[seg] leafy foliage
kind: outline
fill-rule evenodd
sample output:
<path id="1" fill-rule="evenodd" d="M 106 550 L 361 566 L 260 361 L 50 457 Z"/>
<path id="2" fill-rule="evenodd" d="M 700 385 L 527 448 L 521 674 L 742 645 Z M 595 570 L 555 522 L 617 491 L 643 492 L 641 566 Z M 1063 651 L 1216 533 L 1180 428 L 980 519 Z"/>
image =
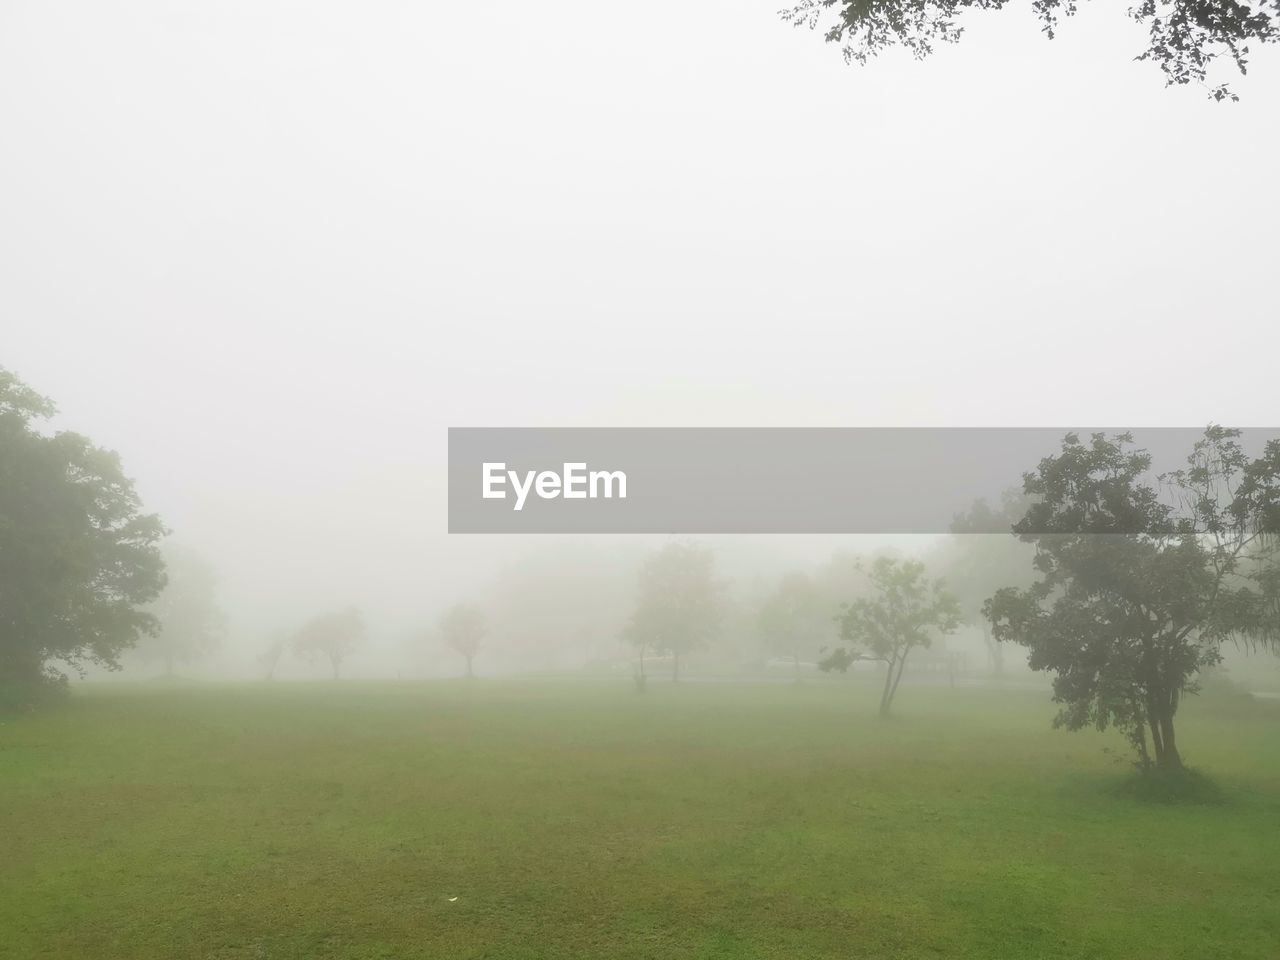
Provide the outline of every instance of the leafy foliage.
<path id="1" fill-rule="evenodd" d="M 311 658 L 319 654 L 329 659 L 334 679 L 338 679 L 342 661 L 363 642 L 365 631 L 362 613 L 356 607 L 350 607 L 345 610 L 316 617 L 305 625 L 293 636 L 293 649 L 301 656 Z"/>
<path id="2" fill-rule="evenodd" d="M 168 577 L 164 590 L 148 610 L 157 620 L 157 633 L 140 645 L 140 654 L 165 662 L 168 675 L 174 674 L 175 663 L 194 661 L 217 646 L 226 628 L 226 618 L 217 602 L 217 578 L 213 568 L 205 558 L 191 549 L 170 545 L 163 551 Z"/>
<path id="3" fill-rule="evenodd" d="M 722 586 L 713 578 L 714 557 L 711 551 L 695 544 L 675 542 L 667 545 L 643 564 L 639 574 L 639 588 L 636 608 L 624 631 L 624 637 L 639 651 L 642 676 L 645 652 L 671 655 L 673 659 L 673 679 L 678 679 L 680 657 L 705 647 L 720 625 L 722 614 Z"/>
<path id="4" fill-rule="evenodd" d="M 56 666 L 60 662 L 81 671 L 90 663 L 118 670 L 120 653 L 157 628 L 154 615 L 140 608 L 159 594 L 165 582 L 164 565 L 157 544 L 166 532 L 157 516 L 140 513 L 140 501 L 116 454 L 94 446 L 86 437 L 68 431 L 46 436 L 35 425 L 53 415 L 54 406 L 7 371 L 0 368 L 0 700 L 23 706 L 66 685 L 66 675 Z"/>
<path id="5" fill-rule="evenodd" d="M 992 672 L 1000 676 L 1004 669 L 1004 645 L 991 634 L 990 624 L 983 612 L 984 602 L 999 588 L 1005 586 L 1028 587 L 1036 578 L 1031 563 L 1035 550 L 1012 533 L 1013 527 L 1026 513 L 1031 501 L 1018 489 L 1004 492 L 999 505 L 993 507 L 984 500 L 975 501 L 969 510 L 953 519 L 950 537 L 941 542 L 929 561 L 929 566 L 941 574 L 960 602 L 963 624 L 981 628 Z"/>
<path id="6" fill-rule="evenodd" d="M 1173 721 L 1182 695 L 1196 690 L 1196 674 L 1220 662 L 1223 642 L 1265 642 L 1274 635 L 1275 586 L 1268 555 L 1257 557 L 1261 572 L 1243 566 L 1275 528 L 1275 492 L 1280 481 L 1275 442 L 1260 460 L 1249 462 L 1238 444 L 1239 431 L 1210 426 L 1189 456 L 1186 468 L 1159 478 L 1169 494 L 1165 499 L 1145 479 L 1151 456 L 1133 447 L 1132 436 L 1094 434 L 1086 444 L 1075 433 L 1065 436 L 1060 454 L 1045 459 L 1024 480 L 1025 491 L 1039 499 L 1013 529 L 1036 548 L 1034 564 L 1041 578 L 1027 589 L 1007 587 L 997 592 L 984 607 L 996 637 L 1026 645 L 1031 668 L 1054 672 L 1054 699 L 1063 705 L 1056 722 L 1071 729 L 1117 726 L 1131 739 L 1142 767 L 1181 768 Z"/>
<path id="7" fill-rule="evenodd" d="M 816 653 L 835 632 L 835 619 L 831 606 L 813 579 L 800 571 L 783 576 L 774 590 L 761 603 L 757 617 L 757 627 L 771 652 L 792 658 L 798 668 L 800 657 Z"/>
<path id="8" fill-rule="evenodd" d="M 1127 10 L 1129 17 L 1148 28 L 1149 45 L 1136 59 L 1155 63 L 1164 74 L 1167 85 L 1206 84 L 1213 61 L 1226 58 L 1244 75 L 1250 43 L 1269 44 L 1280 38 L 1280 0 L 1261 0 L 1253 6 L 1234 0 L 1142 0 Z M 919 60 L 931 54 L 936 44 L 957 42 L 965 29 L 957 21 L 966 10 L 1001 10 L 1007 0 L 802 0 L 794 7 L 780 11 L 784 21 L 814 29 L 826 23 L 825 40 L 841 45 L 846 60 L 863 64 L 891 46 L 902 46 Z M 1062 18 L 1076 14 L 1077 0 L 1033 0 L 1032 6 L 1046 36 L 1053 39 Z M 1226 83 L 1209 88 L 1214 100 L 1238 99 Z"/>

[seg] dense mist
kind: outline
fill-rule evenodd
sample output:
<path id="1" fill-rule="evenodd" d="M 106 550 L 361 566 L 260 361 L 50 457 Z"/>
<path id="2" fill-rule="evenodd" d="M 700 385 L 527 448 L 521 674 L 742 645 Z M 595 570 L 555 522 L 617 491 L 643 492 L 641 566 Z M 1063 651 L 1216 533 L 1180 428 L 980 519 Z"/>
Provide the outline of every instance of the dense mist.
<path id="1" fill-rule="evenodd" d="M 844 960 L 1203 960 L 1275 960 L 1280 939 L 1280 408 L 1277 404 L 1280 32 L 1278 0 L 1151 0 L 1138 5 L 879 0 L 411 3 L 395 0 L 3 0 L 0 25 L 0 960 Z M 608 495 L 578 496 L 590 460 Z"/>

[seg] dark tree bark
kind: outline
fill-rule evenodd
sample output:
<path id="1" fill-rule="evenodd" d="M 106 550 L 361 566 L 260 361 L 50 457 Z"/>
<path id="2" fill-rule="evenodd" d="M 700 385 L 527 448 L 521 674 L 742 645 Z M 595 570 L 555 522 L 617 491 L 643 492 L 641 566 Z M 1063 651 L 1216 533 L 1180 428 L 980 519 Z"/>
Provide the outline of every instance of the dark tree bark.
<path id="1" fill-rule="evenodd" d="M 1179 770 L 1184 767 L 1177 747 L 1174 723 L 1177 701 L 1177 692 L 1169 693 L 1159 691 L 1149 695 L 1148 708 L 1148 722 L 1151 730 L 1156 769 Z"/>
<path id="2" fill-rule="evenodd" d="M 1162 733 L 1162 738 L 1164 746 L 1164 754 L 1162 766 L 1166 769 L 1173 770 L 1180 770 L 1183 766 L 1176 742 L 1172 716 L 1164 716 L 1161 721 Z"/>
<path id="3" fill-rule="evenodd" d="M 891 706 L 905 666 L 906 651 L 899 655 L 895 653 L 889 661 L 878 714 L 879 718 L 888 718 L 891 714 Z"/>

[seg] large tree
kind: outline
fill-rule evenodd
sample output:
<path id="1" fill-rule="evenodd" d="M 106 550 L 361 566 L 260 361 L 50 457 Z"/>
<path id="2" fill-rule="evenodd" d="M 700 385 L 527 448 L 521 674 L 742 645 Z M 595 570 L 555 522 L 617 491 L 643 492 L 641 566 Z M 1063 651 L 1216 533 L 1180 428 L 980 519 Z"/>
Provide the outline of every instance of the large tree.
<path id="1" fill-rule="evenodd" d="M 681 657 L 705 647 L 718 628 L 723 614 L 722 587 L 714 578 L 714 557 L 710 550 L 691 543 L 672 542 L 646 560 L 640 569 L 637 604 L 623 635 L 639 652 L 640 664 L 639 687 L 645 686 L 644 657 L 647 652 L 672 655 L 672 681 L 678 681 Z"/>
<path id="2" fill-rule="evenodd" d="M 881 556 L 872 562 L 868 575 L 874 590 L 873 597 L 858 599 L 845 606 L 839 621 L 842 640 L 848 645 L 837 648 L 820 662 L 820 669 L 846 671 L 855 661 L 878 660 L 887 664 L 879 708 L 879 717 L 888 717 L 910 653 L 917 647 L 929 647 L 935 638 L 953 632 L 961 623 L 961 610 L 957 598 L 946 589 L 941 580 L 927 578 L 924 563 Z"/>
<path id="3" fill-rule="evenodd" d="M 1013 529 L 1036 549 L 1034 564 L 1040 578 L 1027 589 L 1003 588 L 985 606 L 996 636 L 1028 647 L 1030 667 L 1054 673 L 1054 698 L 1063 705 L 1054 723 L 1070 728 L 1118 726 L 1133 744 L 1141 767 L 1182 768 L 1174 723 L 1181 697 L 1196 690 L 1196 674 L 1220 661 L 1223 642 L 1253 644 L 1275 642 L 1276 585 L 1270 535 L 1280 528 L 1280 443 L 1271 442 L 1262 457 L 1249 461 L 1238 444 L 1239 431 L 1212 426 L 1194 446 L 1184 469 L 1149 482 L 1150 454 L 1134 447 L 1131 435 L 1066 435 L 1059 455 L 1046 458 L 1024 480 L 1025 491 L 1039 500 Z"/>
<path id="4" fill-rule="evenodd" d="M 157 545 L 166 532 L 157 516 L 142 513 L 140 501 L 116 454 L 96 447 L 86 438 L 73 432 L 44 433 L 39 425 L 54 414 L 53 404 L 0 367 L 0 703 L 30 705 L 44 693 L 65 688 L 67 678 L 59 664 L 81 672 L 88 663 L 118 670 L 121 653 L 157 627 L 154 616 L 142 608 L 165 586 L 164 565 Z"/>
<path id="5" fill-rule="evenodd" d="M 450 608 L 441 619 L 439 629 L 445 643 L 465 658 L 467 678 L 473 677 L 473 660 L 479 651 L 481 642 L 486 632 L 485 620 L 483 614 L 479 608 L 471 604 L 461 603 Z"/>
<path id="6" fill-rule="evenodd" d="M 1127 8 L 1125 14 L 1148 29 L 1148 46 L 1136 59 L 1155 63 L 1163 71 L 1167 84 L 1207 84 L 1210 67 L 1217 60 L 1225 58 L 1243 74 L 1246 70 L 1250 44 L 1270 44 L 1280 39 L 1280 0 L 1260 0 L 1252 5 L 1234 0 L 1140 0 Z M 864 64 L 888 47 L 902 46 L 919 60 L 931 54 L 936 44 L 956 42 L 964 31 L 958 19 L 968 10 L 997 10 L 1005 7 L 1005 0 L 803 0 L 781 14 L 786 21 L 811 28 L 825 27 L 824 40 L 841 45 L 846 60 Z M 1070 17 L 1078 10 L 1075 0 L 1037 0 L 1031 5 L 1047 36 L 1053 38 L 1062 17 Z M 1209 86 L 1209 94 L 1216 100 L 1237 99 L 1226 83 Z"/>

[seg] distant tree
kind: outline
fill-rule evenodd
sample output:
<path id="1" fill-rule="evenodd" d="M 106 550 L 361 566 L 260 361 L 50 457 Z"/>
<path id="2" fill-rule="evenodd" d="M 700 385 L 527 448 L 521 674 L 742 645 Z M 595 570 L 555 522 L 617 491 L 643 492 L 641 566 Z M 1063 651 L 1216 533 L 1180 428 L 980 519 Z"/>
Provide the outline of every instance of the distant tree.
<path id="1" fill-rule="evenodd" d="M 876 660 L 885 662 L 887 666 L 879 707 L 880 718 L 888 717 L 909 655 L 916 647 L 930 647 L 935 635 L 946 636 L 960 625 L 961 613 L 957 598 L 945 589 L 941 580 L 926 578 L 924 565 L 918 561 L 879 557 L 870 564 L 869 577 L 875 593 L 870 599 L 859 599 L 845 606 L 839 621 L 842 640 L 849 646 L 837 648 L 819 663 L 820 669 L 846 671 L 857 660 Z"/>
<path id="2" fill-rule="evenodd" d="M 1144 480 L 1151 456 L 1133 447 L 1132 435 L 1093 434 L 1088 442 L 1067 434 L 1059 455 L 1046 458 L 1024 480 L 1025 491 L 1039 499 L 1014 529 L 1036 549 L 1034 563 L 1040 579 L 1027 589 L 1004 588 L 985 606 L 996 636 L 1028 647 L 1030 667 L 1054 673 L 1054 699 L 1063 705 L 1054 724 L 1070 728 L 1118 726 L 1133 744 L 1141 768 L 1182 769 L 1174 722 L 1182 695 L 1195 692 L 1197 674 L 1220 662 L 1222 643 L 1256 644 L 1276 641 L 1273 615 L 1280 592 L 1267 542 L 1280 527 L 1280 443 L 1272 442 L 1263 457 L 1249 462 L 1238 444 L 1239 431 L 1210 426 L 1188 457 L 1187 468 L 1162 477 L 1168 498 Z"/>
<path id="3" fill-rule="evenodd" d="M 705 647 L 718 628 L 722 615 L 721 586 L 713 577 L 714 557 L 711 551 L 694 544 L 677 542 L 669 544 L 646 560 L 640 569 L 638 596 L 635 609 L 623 635 L 639 651 L 640 665 L 639 685 L 644 686 L 644 657 L 647 652 L 672 655 L 672 681 L 679 681 L 680 657 Z"/>
<path id="4" fill-rule="evenodd" d="M 815 656 L 836 633 L 834 605 L 828 602 L 812 579 L 802 572 L 793 572 L 784 576 L 773 591 L 760 604 L 757 619 L 757 627 L 768 649 L 776 655 L 789 657 L 794 665 L 796 680 L 800 680 L 801 655 Z"/>
<path id="5" fill-rule="evenodd" d="M 929 560 L 929 566 L 940 574 L 960 601 L 963 623 L 981 630 L 991 671 L 999 677 L 1004 671 L 1004 645 L 993 635 L 990 623 L 983 612 L 985 603 L 997 589 L 1006 586 L 1028 587 L 1036 578 L 1031 563 L 1035 550 L 1012 533 L 1013 525 L 1024 516 L 1031 502 L 1019 489 L 1004 492 L 999 505 L 993 507 L 984 500 L 975 501 L 968 511 L 955 517 L 951 526 L 951 535 L 941 542 Z"/>
<path id="6" fill-rule="evenodd" d="M 657 640 L 655 617 L 652 613 L 637 608 L 621 631 L 621 639 L 632 647 L 636 655 L 634 680 L 637 691 L 643 693 L 647 688 L 646 656 L 654 652 L 654 645 Z"/>
<path id="7" fill-rule="evenodd" d="M 537 549 L 513 558 L 484 589 L 485 647 L 487 654 L 500 653 L 505 663 L 539 671 L 574 669 L 589 660 L 605 660 L 616 651 L 610 635 L 629 614 L 634 597 L 635 567 L 644 552 L 642 545 L 624 541 L 615 543 L 579 541 L 539 543 Z"/>
<path id="8" fill-rule="evenodd" d="M 56 665 L 60 662 L 79 672 L 89 663 L 118 670 L 120 654 L 156 628 L 156 618 L 143 607 L 158 596 L 165 583 L 164 563 L 157 545 L 166 532 L 157 516 L 140 513 L 140 502 L 115 453 L 95 447 L 84 436 L 70 432 L 42 433 L 37 426 L 55 413 L 53 404 L 27 387 L 13 374 L 0 367 L 0 705 L 30 706 L 44 694 L 65 690 L 67 677 Z"/>
<path id="9" fill-rule="evenodd" d="M 1252 7 L 1237 0 L 1143 0 L 1128 8 L 1127 16 L 1148 28 L 1148 47 L 1135 59 L 1156 63 L 1164 74 L 1167 85 L 1207 82 L 1209 68 L 1215 60 L 1226 58 L 1244 75 L 1250 44 L 1271 44 L 1280 39 L 1280 5 L 1274 0 L 1262 0 Z M 802 0 L 793 7 L 782 11 L 784 21 L 811 28 L 825 26 L 824 40 L 841 45 L 846 61 L 865 64 L 885 49 L 899 45 L 921 60 L 930 54 L 936 44 L 957 42 L 965 29 L 956 22 L 967 9 L 988 10 L 1004 8 L 1004 0 Z M 1047 0 L 1033 4 L 1044 33 L 1052 40 L 1062 18 L 1076 13 L 1076 3 Z M 1237 99 L 1226 84 L 1218 84 L 1208 91 L 1214 100 Z"/>
<path id="10" fill-rule="evenodd" d="M 329 660 L 335 680 L 339 678 L 341 662 L 364 640 L 364 625 L 362 613 L 356 607 L 350 607 L 343 611 L 320 616 L 310 621 L 295 634 L 292 642 L 295 652 L 309 659 L 320 653 Z"/>
<path id="11" fill-rule="evenodd" d="M 167 676 L 174 676 L 176 662 L 192 662 L 216 647 L 225 631 L 226 619 L 217 602 L 216 593 L 217 579 L 212 566 L 192 549 L 170 544 L 163 550 L 168 576 L 166 587 L 148 610 L 157 620 L 157 630 L 151 638 L 140 643 L 139 650 L 143 656 L 164 662 Z"/>
<path id="12" fill-rule="evenodd" d="M 289 642 L 289 637 L 287 633 L 280 633 L 271 640 L 267 647 L 257 658 L 258 662 L 266 671 L 264 679 L 270 681 L 274 679 L 274 675 L 280 660 Z"/>
<path id="13" fill-rule="evenodd" d="M 486 632 L 485 619 L 479 608 L 470 604 L 461 603 L 452 607 L 442 618 L 439 626 L 440 632 L 446 644 L 465 658 L 466 664 L 466 677 L 473 677 L 473 661 L 479 650 Z"/>

